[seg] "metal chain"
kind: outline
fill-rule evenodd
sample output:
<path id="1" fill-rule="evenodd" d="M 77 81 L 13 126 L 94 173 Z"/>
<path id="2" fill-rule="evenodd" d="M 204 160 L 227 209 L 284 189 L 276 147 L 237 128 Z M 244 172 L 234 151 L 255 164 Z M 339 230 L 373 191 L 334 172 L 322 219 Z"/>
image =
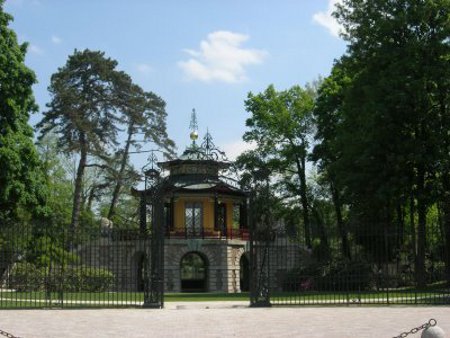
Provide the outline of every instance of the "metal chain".
<path id="1" fill-rule="evenodd" d="M 15 336 L 7 332 L 0 329 L 0 335 L 10 338 L 21 338 L 16 336 Z"/>
<path id="2" fill-rule="evenodd" d="M 404 338 L 411 334 L 414 334 L 422 330 L 427 329 L 436 325 L 437 323 L 438 322 L 434 319 L 430 319 L 428 322 L 418 327 L 412 329 L 408 332 L 404 332 L 402 333 L 398 336 L 392 337 L 395 338 Z"/>

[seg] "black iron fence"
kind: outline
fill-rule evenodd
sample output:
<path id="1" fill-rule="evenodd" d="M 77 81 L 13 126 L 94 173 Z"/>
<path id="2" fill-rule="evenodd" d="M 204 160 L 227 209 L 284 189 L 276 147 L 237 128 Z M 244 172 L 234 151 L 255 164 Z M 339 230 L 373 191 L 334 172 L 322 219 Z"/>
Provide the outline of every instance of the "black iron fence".
<path id="1" fill-rule="evenodd" d="M 337 239 L 324 243 L 316 240 L 311 248 L 307 248 L 303 242 L 291 234 L 279 230 L 254 234 L 251 242 L 252 280 L 251 305 L 256 306 L 286 305 L 393 304 L 450 304 L 450 282 L 445 265 L 445 247 L 440 236 L 429 236 L 429 240 L 434 244 L 427 247 L 425 258 L 424 275 L 418 275 L 417 260 L 413 244 L 405 238 L 399 238 L 398 233 L 372 232 L 351 237 L 349 241 L 349 250 L 346 256 L 342 255 L 341 241 Z"/>
<path id="2" fill-rule="evenodd" d="M 416 251 L 412 241 L 406 237 L 399 237 L 398 233 L 372 232 L 349 236 L 349 252 L 343 256 L 342 243 L 337 237 L 324 241 L 313 240 L 312 248 L 308 248 L 295 234 L 278 230 L 252 234 L 249 246 L 245 245 L 245 251 L 249 250 L 250 260 L 230 267 L 220 266 L 220 271 L 205 264 L 207 271 L 189 276 L 167 275 L 167 286 L 171 279 L 181 278 L 180 290 L 212 291 L 207 286 L 213 279 L 215 289 L 227 278 L 239 281 L 239 286 L 233 291 L 246 291 L 250 280 L 250 302 L 252 306 L 289 305 L 386 304 L 450 304 L 450 286 L 445 263 L 445 246 L 441 235 L 429 233 L 424 265 L 423 275 L 418 274 Z M 158 240 L 162 235 L 152 237 L 151 232 L 135 229 L 79 229 L 75 232 L 58 229 L 15 227 L 1 227 L 0 232 L 0 308 L 64 308 L 109 307 L 161 307 L 163 303 L 163 289 L 164 243 Z M 177 271 L 180 261 L 167 262 L 169 270 Z M 189 246 L 195 244 L 190 250 L 196 253 L 199 242 L 187 242 L 183 245 Z M 227 239 L 218 239 L 224 245 L 235 245 Z M 208 252 L 214 257 L 212 246 Z"/>
<path id="3" fill-rule="evenodd" d="M 153 281 L 149 273 L 151 269 L 150 259 L 151 235 L 137 230 L 118 230 L 106 229 L 80 230 L 75 232 L 45 229 L 18 227 L 2 227 L 0 231 L 0 308 L 57 308 L 102 307 L 141 307 L 146 305 L 153 306 L 148 299 Z"/>

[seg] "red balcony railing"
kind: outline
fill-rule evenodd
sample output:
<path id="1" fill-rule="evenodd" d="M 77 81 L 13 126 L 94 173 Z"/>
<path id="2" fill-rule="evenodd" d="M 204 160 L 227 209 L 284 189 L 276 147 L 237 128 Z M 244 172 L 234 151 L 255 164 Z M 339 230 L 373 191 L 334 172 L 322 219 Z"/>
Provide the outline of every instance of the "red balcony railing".
<path id="1" fill-rule="evenodd" d="M 191 229 L 187 229 L 171 231 L 166 232 L 166 238 L 175 239 L 193 239 L 191 238 L 200 239 L 228 239 L 249 240 L 249 229 L 227 229 L 227 231 L 211 230 L 202 228 L 197 231 L 188 231 Z"/>

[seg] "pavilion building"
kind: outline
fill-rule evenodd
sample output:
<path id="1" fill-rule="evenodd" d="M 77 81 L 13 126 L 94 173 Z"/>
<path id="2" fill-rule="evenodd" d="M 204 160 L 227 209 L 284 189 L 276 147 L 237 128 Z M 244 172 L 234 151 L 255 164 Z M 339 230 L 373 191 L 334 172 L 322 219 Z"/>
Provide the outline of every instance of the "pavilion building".
<path id="1" fill-rule="evenodd" d="M 148 181 L 143 190 L 133 190 L 141 198 L 141 228 L 148 228 L 152 218 L 149 203 L 157 185 L 159 193 L 158 198 L 164 202 L 164 292 L 234 292 L 249 291 L 249 275 L 248 244 L 249 236 L 247 216 L 248 194 L 240 189 L 236 181 L 224 174 L 231 164 L 223 152 L 216 148 L 208 131 L 201 144 L 197 144 L 198 133 L 191 123 L 192 131 L 190 137 L 192 142 L 179 158 L 157 163 L 159 170 L 155 168 L 155 162 L 151 162 L 151 168 L 145 171 Z M 195 112 L 193 116 L 195 122 Z"/>

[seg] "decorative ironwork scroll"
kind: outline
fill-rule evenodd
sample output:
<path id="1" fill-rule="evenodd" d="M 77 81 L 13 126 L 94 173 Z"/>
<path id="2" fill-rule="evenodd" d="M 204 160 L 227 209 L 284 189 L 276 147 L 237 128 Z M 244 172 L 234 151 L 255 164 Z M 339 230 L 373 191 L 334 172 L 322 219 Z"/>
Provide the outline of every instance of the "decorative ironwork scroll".
<path id="1" fill-rule="evenodd" d="M 229 162 L 224 152 L 218 149 L 213 142 L 211 134 L 208 131 L 203 139 L 203 141 L 200 146 L 196 145 L 194 138 L 192 144 L 188 147 L 186 149 L 183 153 L 181 157 L 182 159 L 193 160 L 205 160 L 220 161 Z"/>

